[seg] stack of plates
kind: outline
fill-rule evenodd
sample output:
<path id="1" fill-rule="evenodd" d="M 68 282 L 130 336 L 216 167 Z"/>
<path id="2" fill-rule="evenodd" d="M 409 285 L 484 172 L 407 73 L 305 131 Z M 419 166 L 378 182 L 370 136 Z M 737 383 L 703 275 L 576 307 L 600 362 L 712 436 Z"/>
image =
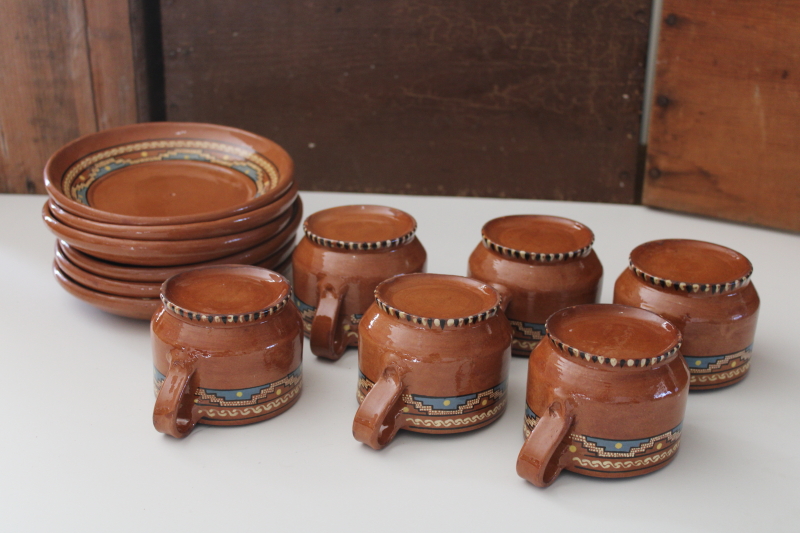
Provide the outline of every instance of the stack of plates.
<path id="1" fill-rule="evenodd" d="M 159 288 L 165 279 L 184 270 L 211 264 L 251 264 L 284 273 L 290 266 L 296 232 L 302 219 L 302 205 L 293 180 L 293 164 L 287 153 L 274 142 L 242 130 L 223 126 L 187 123 L 148 123 L 116 128 L 85 136 L 61 148 L 50 158 L 45 169 L 45 182 L 49 197 L 43 208 L 43 220 L 57 237 L 54 265 L 55 278 L 69 293 L 106 311 L 128 317 L 149 319 L 160 305 Z"/>

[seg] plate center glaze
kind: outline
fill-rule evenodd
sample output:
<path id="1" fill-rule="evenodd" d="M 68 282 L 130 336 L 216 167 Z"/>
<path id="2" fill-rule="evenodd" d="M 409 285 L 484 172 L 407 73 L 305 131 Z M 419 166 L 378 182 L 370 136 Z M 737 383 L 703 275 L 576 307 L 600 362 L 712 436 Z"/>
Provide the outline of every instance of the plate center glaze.
<path id="1" fill-rule="evenodd" d="M 219 211 L 245 203 L 254 197 L 257 192 L 254 182 L 241 172 L 228 168 L 197 161 L 161 161 L 150 163 L 140 163 L 111 172 L 92 185 L 87 191 L 87 199 L 90 206 L 103 211 L 132 216 L 172 216 L 189 215 Z"/>

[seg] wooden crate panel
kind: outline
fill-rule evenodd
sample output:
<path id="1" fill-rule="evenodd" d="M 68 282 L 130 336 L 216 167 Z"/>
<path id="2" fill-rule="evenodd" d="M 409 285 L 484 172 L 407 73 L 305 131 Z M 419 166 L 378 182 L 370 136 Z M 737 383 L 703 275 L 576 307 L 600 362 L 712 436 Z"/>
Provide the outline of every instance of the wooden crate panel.
<path id="1" fill-rule="evenodd" d="M 786 229 L 800 231 L 800 3 L 756 0 L 710 0 L 703 2 L 687 0 L 665 0 L 656 73 L 655 100 L 650 127 L 643 202 L 649 205 Z"/>
<path id="2" fill-rule="evenodd" d="M 624 0 L 599 5 L 593 1 L 502 1 L 409 0 L 334 2 L 258 1 L 161 0 L 168 119 L 216 122 L 240 127 L 268 136 L 286 147 L 296 161 L 298 181 L 305 189 L 403 193 L 527 197 L 635 203 L 637 150 L 650 1 Z"/>

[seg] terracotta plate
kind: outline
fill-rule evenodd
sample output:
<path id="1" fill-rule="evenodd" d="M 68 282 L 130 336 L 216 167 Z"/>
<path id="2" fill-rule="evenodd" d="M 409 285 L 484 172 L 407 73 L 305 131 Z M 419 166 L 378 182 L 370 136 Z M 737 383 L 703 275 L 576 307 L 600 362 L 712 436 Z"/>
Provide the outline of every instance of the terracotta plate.
<path id="1" fill-rule="evenodd" d="M 82 137 L 64 146 L 51 157 L 45 168 L 45 185 L 53 201 L 69 212 L 87 219 L 114 224 L 143 225 L 183 224 L 214 220 L 244 213 L 267 205 L 286 192 L 292 183 L 293 163 L 287 153 L 277 144 L 260 136 L 234 128 L 209 124 L 164 122 L 138 124 L 109 129 Z"/>

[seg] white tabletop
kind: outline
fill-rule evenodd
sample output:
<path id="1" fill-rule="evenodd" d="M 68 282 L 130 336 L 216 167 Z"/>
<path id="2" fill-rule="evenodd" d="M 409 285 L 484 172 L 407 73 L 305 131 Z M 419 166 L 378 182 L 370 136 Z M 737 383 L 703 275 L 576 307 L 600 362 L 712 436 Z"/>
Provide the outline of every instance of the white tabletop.
<path id="1" fill-rule="evenodd" d="M 601 302 L 611 302 L 614 281 L 626 266 L 629 251 L 645 240 L 685 236 L 733 247 L 751 259 L 761 307 L 750 376 L 729 389 L 690 395 L 679 454 L 671 464 L 655 474 L 623 480 L 601 480 L 564 472 L 549 489 L 538 489 L 515 475 L 515 462 L 522 440 L 527 359 L 512 359 L 508 408 L 502 419 L 484 429 L 456 436 L 432 436 L 401 432 L 387 448 L 378 452 L 354 441 L 350 429 L 356 408 L 357 352 L 351 349 L 336 363 L 317 359 L 305 345 L 304 392 L 296 406 L 275 419 L 241 428 L 198 426 L 188 438 L 179 440 L 157 433 L 150 422 L 154 400 L 148 323 L 109 315 L 73 298 L 56 284 L 51 271 L 54 239 L 39 218 L 44 196 L 0 196 L 0 276 L 3 427 L 0 443 L 0 531 L 354 531 L 455 530 L 610 531 L 798 531 L 800 520 L 800 354 L 798 349 L 800 236 L 633 206 L 543 201 L 370 195 L 302 192 L 307 214 L 339 204 L 370 203 L 390 205 L 410 212 L 418 221 L 418 235 L 428 252 L 428 271 L 463 275 L 484 221 L 507 214 L 532 213 L 566 216 L 583 222 L 596 232 L 595 248 L 605 268 Z"/>

